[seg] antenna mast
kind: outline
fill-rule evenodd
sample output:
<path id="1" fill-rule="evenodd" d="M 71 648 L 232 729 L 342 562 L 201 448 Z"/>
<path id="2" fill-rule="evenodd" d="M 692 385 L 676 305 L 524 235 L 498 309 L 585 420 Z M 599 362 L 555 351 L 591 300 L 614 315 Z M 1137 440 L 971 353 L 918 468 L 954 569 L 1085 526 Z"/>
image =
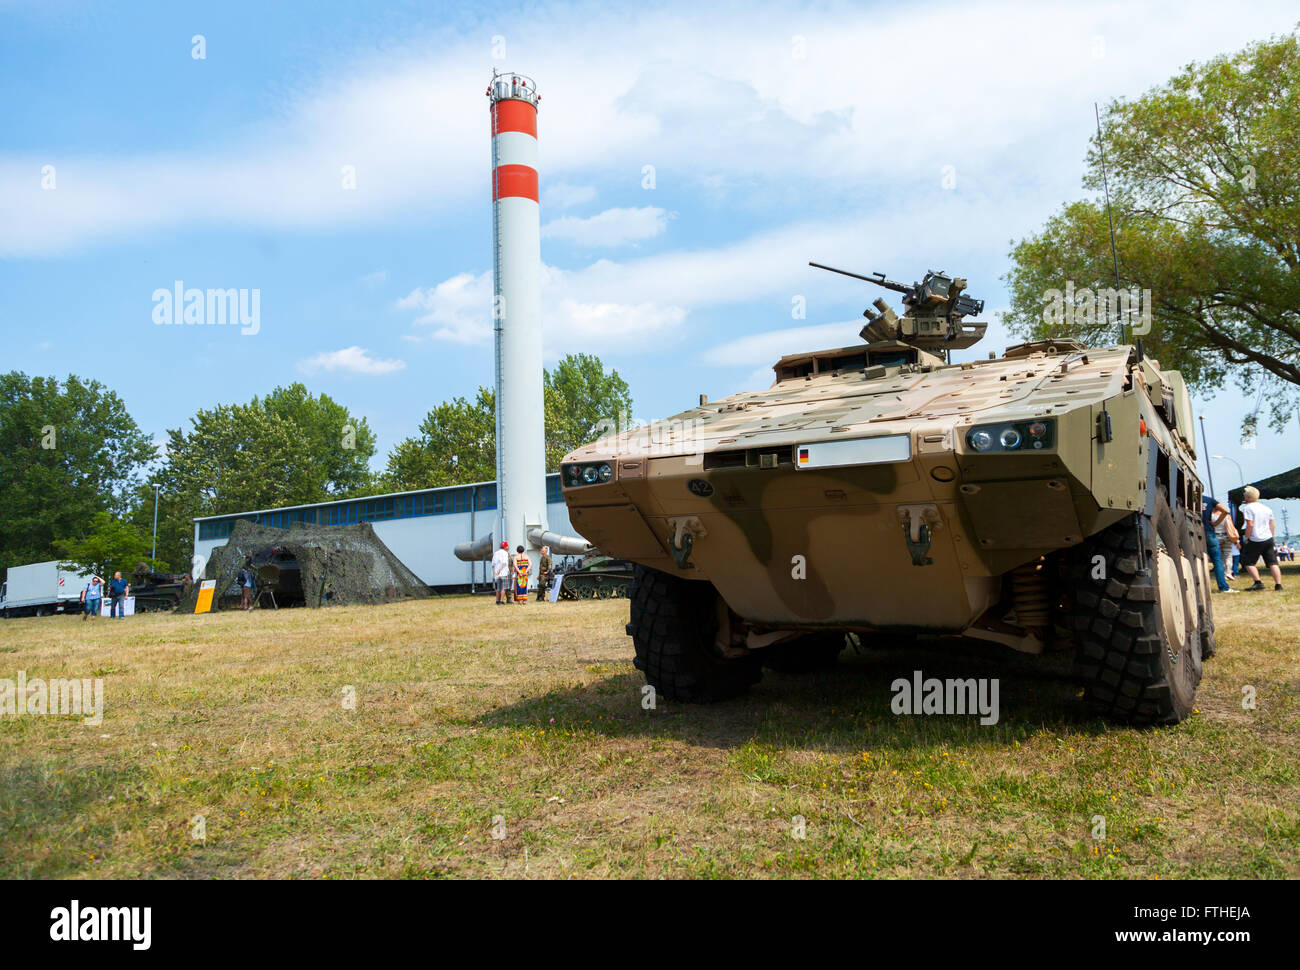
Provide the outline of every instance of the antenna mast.
<path id="1" fill-rule="evenodd" d="M 1120 278 L 1119 274 L 1115 238 L 1108 185 L 1104 147 L 1100 122 L 1098 105 L 1094 101 L 1094 109 L 1097 127 L 1098 141 L 1105 194 L 1106 206 L 1114 272 L 1117 294 L 1120 288 Z M 1125 343 L 1127 338 L 1127 328 L 1125 323 L 1121 318 L 1120 323 L 1120 343 Z M 1117 296 L 1116 301 L 1117 307 L 1119 302 Z"/>

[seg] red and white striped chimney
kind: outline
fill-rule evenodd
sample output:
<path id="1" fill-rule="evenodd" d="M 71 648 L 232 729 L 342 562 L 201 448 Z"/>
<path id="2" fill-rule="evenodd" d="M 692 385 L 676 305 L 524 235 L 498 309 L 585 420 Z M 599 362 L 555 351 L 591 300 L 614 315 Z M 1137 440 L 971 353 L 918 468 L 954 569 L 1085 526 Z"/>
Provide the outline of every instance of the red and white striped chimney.
<path id="1" fill-rule="evenodd" d="M 537 127 L 538 97 L 532 79 L 514 73 L 494 75 L 487 93 L 491 102 L 493 214 L 494 223 L 497 511 L 496 543 L 507 540 L 512 551 L 518 543 L 530 548 L 529 531 L 546 529 L 546 503 L 542 348 L 540 296 L 540 222 Z"/>

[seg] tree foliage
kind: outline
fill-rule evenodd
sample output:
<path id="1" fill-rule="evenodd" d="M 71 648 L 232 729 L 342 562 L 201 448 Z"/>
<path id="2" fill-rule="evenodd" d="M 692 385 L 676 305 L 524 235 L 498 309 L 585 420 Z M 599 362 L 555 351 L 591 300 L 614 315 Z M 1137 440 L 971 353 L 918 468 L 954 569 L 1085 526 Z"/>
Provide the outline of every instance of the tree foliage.
<path id="1" fill-rule="evenodd" d="M 313 397 L 304 385 L 296 383 L 286 388 L 277 388 L 261 401 L 260 405 L 267 414 L 284 420 L 291 424 L 304 439 L 315 464 L 315 479 L 310 487 L 322 497 L 313 501 L 351 494 L 372 484 L 369 463 L 376 450 L 376 439 L 366 420 L 354 418 L 347 408 L 323 394 Z M 255 397 L 249 407 L 258 407 L 259 400 Z"/>
<path id="2" fill-rule="evenodd" d="M 125 513 L 146 463 L 155 458 L 155 447 L 133 420 L 119 396 L 99 383 L 70 376 L 64 382 L 12 372 L 0 375 L 0 482 L 3 488 L 3 512 L 0 516 L 0 567 L 53 559 L 56 540 L 82 535 L 98 512 Z"/>
<path id="3" fill-rule="evenodd" d="M 1166 366 L 1178 368 L 1196 389 L 1209 392 L 1230 378 L 1262 402 L 1246 420 L 1248 430 L 1262 408 L 1279 429 L 1295 411 L 1300 385 L 1300 127 L 1300 40 L 1289 34 L 1186 69 L 1164 85 L 1131 102 L 1120 100 L 1108 106 L 1086 160 L 1085 188 L 1101 192 L 1103 149 L 1113 206 L 1121 288 L 1150 289 L 1152 325 L 1144 346 Z M 1074 335 L 1095 343 L 1115 343 L 1119 330 L 1116 320 L 1094 319 L 1068 326 L 1044 318 L 1049 290 L 1063 291 L 1067 280 L 1095 292 L 1115 285 L 1104 203 L 1098 200 L 1069 203 L 1038 233 L 1012 246 L 1008 323 L 1014 331 L 1030 337 Z"/>
<path id="4" fill-rule="evenodd" d="M 190 567 L 188 550 L 193 533 L 192 517 L 319 502 L 351 494 L 371 483 L 368 464 L 375 451 L 375 436 L 364 419 L 359 419 L 326 395 L 313 396 L 299 383 L 245 403 L 201 409 L 190 419 L 191 429 L 169 429 L 166 460 L 148 485 L 159 484 L 159 559 L 181 572 Z M 152 486 L 140 490 L 136 523 L 152 516 Z"/>
<path id="5" fill-rule="evenodd" d="M 148 561 L 149 543 L 134 526 L 106 512 L 96 512 L 92 518 L 87 529 L 79 537 L 57 540 L 54 545 L 62 559 L 59 568 L 98 575 L 106 580 L 117 570 L 129 575 L 139 561 Z"/>
<path id="6" fill-rule="evenodd" d="M 622 427 L 628 423 L 632 403 L 629 387 L 615 369 L 607 373 L 598 357 L 582 353 L 569 355 L 558 362 L 554 370 L 544 372 L 546 412 L 545 432 L 547 469 L 555 470 L 568 452 L 601 436 L 603 432 L 602 424 L 613 422 Z"/>
<path id="7" fill-rule="evenodd" d="M 432 409 L 421 424 L 418 436 L 405 439 L 390 452 L 384 477 L 387 487 L 397 490 L 424 488 L 494 479 L 496 475 L 495 395 L 491 388 L 480 387 L 473 402 L 461 396 Z M 553 371 L 544 371 L 544 394 L 546 461 L 548 469 L 555 470 L 566 453 L 602 434 L 601 422 L 626 422 L 632 405 L 629 387 L 616 371 L 606 372 L 598 357 L 576 353 L 560 360 Z"/>
<path id="8" fill-rule="evenodd" d="M 421 422 L 418 435 L 399 442 L 389 455 L 385 477 L 392 489 L 399 490 L 435 487 L 460 483 L 495 479 L 495 396 L 493 390 L 481 386 L 473 402 L 457 397 L 432 409 Z"/>

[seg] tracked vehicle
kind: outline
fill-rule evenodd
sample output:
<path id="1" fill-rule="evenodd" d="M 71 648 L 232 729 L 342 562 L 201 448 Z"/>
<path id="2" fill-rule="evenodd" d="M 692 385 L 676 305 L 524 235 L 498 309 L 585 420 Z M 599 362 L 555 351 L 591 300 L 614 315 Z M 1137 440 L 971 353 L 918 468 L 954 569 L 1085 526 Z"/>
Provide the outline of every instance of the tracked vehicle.
<path id="1" fill-rule="evenodd" d="M 596 554 L 583 557 L 577 567 L 562 574 L 558 598 L 563 600 L 619 598 L 627 596 L 633 577 L 634 568 L 632 563 Z"/>
<path id="2" fill-rule="evenodd" d="M 738 695 L 769 669 L 804 669 L 832 665 L 849 632 L 869 648 L 874 638 L 918 636 L 990 641 L 1024 653 L 1073 648 L 1088 703 L 1101 715 L 1136 724 L 1179 722 L 1191 712 L 1204 661 L 1214 653 L 1214 628 L 1190 398 L 1179 372 L 1164 370 L 1133 344 L 1088 348 L 1065 338 L 1021 343 L 983 361 L 949 364 L 951 351 L 971 346 L 984 335 L 986 324 L 963 321 L 984 307 L 963 293 L 965 280 L 934 271 L 910 286 L 875 275 L 860 278 L 904 294 L 901 318 L 881 299 L 864 313 L 863 344 L 781 357 L 771 387 L 696 406 L 668 419 L 599 440 L 566 455 L 560 474 L 572 526 L 606 554 L 635 562 L 628 633 L 647 681 L 671 700 L 706 703 Z"/>

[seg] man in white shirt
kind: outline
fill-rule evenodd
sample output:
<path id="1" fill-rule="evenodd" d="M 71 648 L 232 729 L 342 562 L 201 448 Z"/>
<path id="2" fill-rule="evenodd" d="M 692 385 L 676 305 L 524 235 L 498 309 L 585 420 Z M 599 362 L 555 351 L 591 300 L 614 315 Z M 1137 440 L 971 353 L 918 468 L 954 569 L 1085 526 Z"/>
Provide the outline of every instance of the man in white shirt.
<path id="1" fill-rule="evenodd" d="M 1274 516 L 1271 510 L 1259 501 L 1259 490 L 1253 486 L 1247 486 L 1244 490 L 1245 503 L 1241 507 L 1244 523 L 1242 535 L 1243 547 L 1241 563 L 1254 581 L 1247 591 L 1260 591 L 1266 589 L 1255 564 L 1261 557 L 1269 568 L 1275 583 L 1274 590 L 1282 590 L 1280 569 L 1274 544 Z"/>
<path id="2" fill-rule="evenodd" d="M 499 547 L 493 552 L 491 563 L 497 605 L 504 605 L 506 589 L 510 581 L 510 559 L 507 541 L 502 541 Z"/>

